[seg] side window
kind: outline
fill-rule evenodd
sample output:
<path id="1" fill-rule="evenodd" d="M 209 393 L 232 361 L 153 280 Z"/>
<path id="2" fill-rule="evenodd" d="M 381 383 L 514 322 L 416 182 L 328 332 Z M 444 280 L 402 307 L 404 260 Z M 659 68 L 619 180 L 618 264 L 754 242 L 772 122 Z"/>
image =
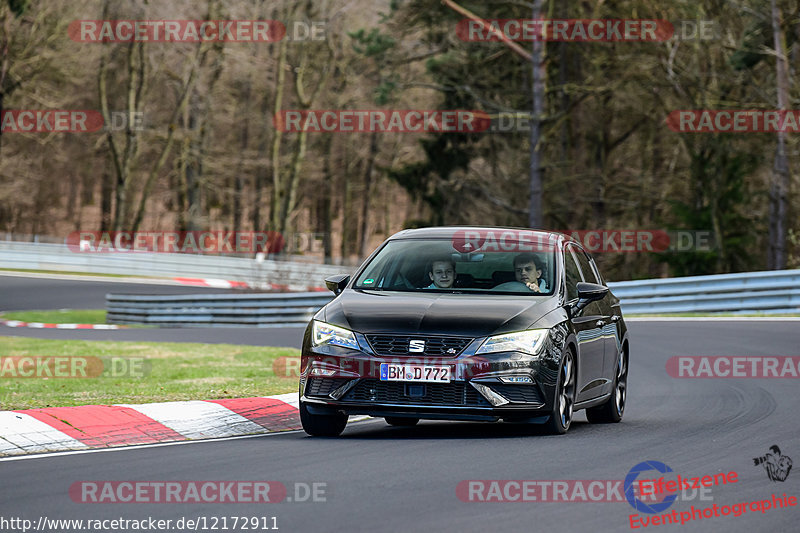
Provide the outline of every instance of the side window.
<path id="1" fill-rule="evenodd" d="M 583 274 L 584 281 L 591 283 L 599 283 L 599 282 L 590 264 L 590 262 L 585 252 L 584 251 L 573 247 L 572 250 L 578 261 L 578 263 Z"/>
<path id="2" fill-rule="evenodd" d="M 572 253 L 570 253 L 570 248 L 565 248 L 564 257 L 566 280 L 567 302 L 578 298 L 577 288 L 576 286 L 578 282 L 582 281 L 580 271 Z"/>

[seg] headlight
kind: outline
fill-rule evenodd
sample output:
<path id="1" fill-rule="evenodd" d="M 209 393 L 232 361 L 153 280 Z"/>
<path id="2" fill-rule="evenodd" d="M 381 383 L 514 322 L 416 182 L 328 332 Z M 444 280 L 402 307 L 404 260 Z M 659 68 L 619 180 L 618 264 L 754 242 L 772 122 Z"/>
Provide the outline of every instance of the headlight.
<path id="1" fill-rule="evenodd" d="M 358 350 L 359 346 L 354 334 L 352 331 L 337 326 L 314 320 L 312 327 L 312 346 L 328 345 L 339 346 Z"/>
<path id="2" fill-rule="evenodd" d="M 532 355 L 537 355 L 540 351 L 549 330 L 545 329 L 537 329 L 505 334 L 489 337 L 476 352 L 476 355 L 489 353 L 513 351 L 523 352 Z"/>

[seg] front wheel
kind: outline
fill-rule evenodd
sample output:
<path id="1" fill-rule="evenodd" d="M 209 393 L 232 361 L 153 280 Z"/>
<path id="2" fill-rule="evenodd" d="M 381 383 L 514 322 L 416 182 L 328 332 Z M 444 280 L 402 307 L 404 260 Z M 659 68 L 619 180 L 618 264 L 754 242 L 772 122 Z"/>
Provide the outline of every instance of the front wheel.
<path id="1" fill-rule="evenodd" d="M 554 434 L 565 434 L 569 428 L 572 422 L 576 388 L 576 383 L 574 357 L 571 351 L 567 349 L 564 354 L 559 373 L 554 404 L 554 409 L 547 424 L 548 432 Z"/>
<path id="2" fill-rule="evenodd" d="M 605 403 L 598 406 L 587 409 L 586 414 L 587 418 L 590 423 L 615 423 L 620 421 L 623 415 L 627 397 L 627 387 L 628 361 L 627 350 L 623 349 L 620 354 L 614 380 L 614 389 L 612 395 Z"/>
<path id="3" fill-rule="evenodd" d="M 316 415 L 309 413 L 305 404 L 300 402 L 299 410 L 301 423 L 303 428 L 306 433 L 312 436 L 321 436 L 332 437 L 339 436 L 345 428 L 348 420 L 348 416 L 344 414 L 338 413 L 330 415 Z"/>

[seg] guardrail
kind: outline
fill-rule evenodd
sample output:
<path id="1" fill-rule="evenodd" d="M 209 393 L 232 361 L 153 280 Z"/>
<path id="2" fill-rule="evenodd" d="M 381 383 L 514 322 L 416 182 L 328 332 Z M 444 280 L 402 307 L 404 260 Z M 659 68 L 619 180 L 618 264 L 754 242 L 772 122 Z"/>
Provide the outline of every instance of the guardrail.
<path id="1" fill-rule="evenodd" d="M 257 289 L 268 289 L 275 285 L 287 286 L 290 290 L 306 290 L 310 287 L 321 287 L 325 278 L 332 275 L 352 271 L 353 267 L 297 262 L 266 260 L 260 261 L 250 258 L 170 253 L 144 253 L 140 252 L 116 253 L 85 253 L 70 251 L 65 244 L 49 244 L 7 241 L 0 241 L 0 269 L 21 269 L 163 277 L 170 278 L 210 278 L 245 282 L 249 287 Z"/>
<path id="2" fill-rule="evenodd" d="M 767 314 L 800 313 L 800 270 L 793 270 L 620 282 L 608 283 L 615 295 L 620 298 L 623 312 L 627 314 L 661 314 L 695 312 L 710 313 L 762 313 Z M 305 326 L 315 312 L 334 297 L 331 293 L 306 292 L 269 295 L 265 294 L 197 295 L 171 296 L 107 295 L 108 322 L 129 323 L 169 326 L 243 326 L 274 327 Z"/>
<path id="3" fill-rule="evenodd" d="M 207 326 L 229 327 L 234 326 L 273 327 L 306 326 L 314 313 L 333 298 L 332 293 L 306 292 L 302 293 L 267 294 L 195 295 L 165 296 L 125 295 L 106 294 L 107 322 L 122 324 L 146 324 L 164 326 Z"/>
<path id="4" fill-rule="evenodd" d="M 773 314 L 800 313 L 800 270 L 756 272 L 619 282 L 608 284 L 616 296 L 620 298 L 623 312 L 629 314 L 707 313 L 748 314 L 754 313 Z"/>

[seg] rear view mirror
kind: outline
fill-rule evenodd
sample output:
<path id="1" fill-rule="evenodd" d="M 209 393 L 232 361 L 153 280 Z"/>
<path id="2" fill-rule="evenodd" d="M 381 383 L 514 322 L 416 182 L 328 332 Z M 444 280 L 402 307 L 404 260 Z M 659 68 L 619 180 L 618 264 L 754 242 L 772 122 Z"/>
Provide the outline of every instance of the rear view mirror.
<path id="1" fill-rule="evenodd" d="M 350 275 L 344 274 L 337 275 L 331 276 L 325 279 L 326 287 L 330 290 L 336 295 L 340 294 L 344 289 L 348 283 L 350 279 Z"/>

